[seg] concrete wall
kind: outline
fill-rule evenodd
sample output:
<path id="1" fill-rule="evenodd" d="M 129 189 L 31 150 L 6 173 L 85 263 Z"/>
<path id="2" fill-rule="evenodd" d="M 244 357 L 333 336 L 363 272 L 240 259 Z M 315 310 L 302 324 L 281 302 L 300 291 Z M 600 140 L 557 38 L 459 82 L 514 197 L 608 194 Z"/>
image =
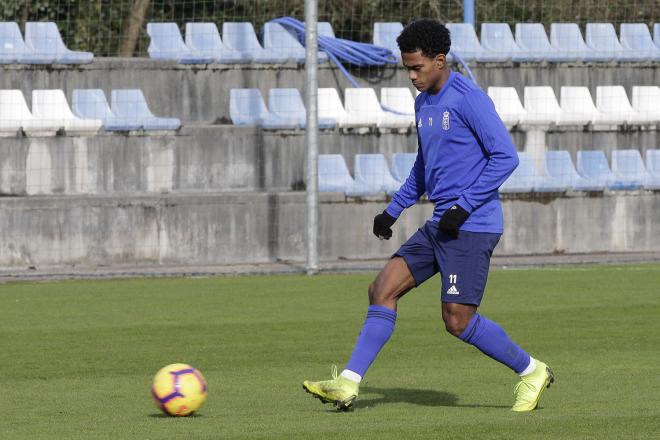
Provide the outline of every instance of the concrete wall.
<path id="1" fill-rule="evenodd" d="M 230 88 L 257 87 L 266 96 L 269 89 L 277 87 L 294 87 L 305 91 L 305 69 L 292 63 L 278 66 L 250 65 L 210 65 L 188 66 L 148 59 L 98 58 L 90 65 L 70 66 L 46 65 L 42 66 L 0 65 L 0 89 L 21 89 L 30 103 L 32 89 L 62 88 L 70 99 L 74 88 L 102 88 L 109 96 L 110 90 L 121 88 L 141 88 L 154 112 L 162 116 L 176 116 L 184 121 L 229 122 L 229 92 Z M 624 85 L 630 97 L 632 85 L 660 85 L 660 67 L 659 63 L 585 64 L 540 64 L 498 63 L 473 65 L 472 70 L 480 86 L 485 89 L 489 86 L 514 86 L 522 97 L 524 86 L 551 85 L 557 94 L 561 85 L 580 85 L 589 87 L 594 97 L 597 85 Z M 398 86 L 411 86 L 405 71 L 401 66 L 390 66 L 382 68 L 349 69 L 362 85 L 376 88 Z M 323 65 L 319 71 L 319 87 L 351 87 L 345 77 L 334 67 Z"/>
<path id="2" fill-rule="evenodd" d="M 160 263 L 185 265 L 272 262 L 278 260 L 305 260 L 305 194 L 301 192 L 270 193 L 180 194 L 173 195 L 92 197 L 71 196 L 0 198 L 0 227 L 4 233 L 0 244 L 0 268 L 10 268 Z M 506 231 L 497 249 L 499 254 L 522 255 L 545 253 L 660 251 L 660 235 L 657 221 L 660 216 L 660 194 L 610 195 L 598 197 L 551 197 L 503 200 Z M 382 210 L 386 202 L 383 198 L 348 202 L 341 195 L 322 195 L 320 206 L 319 250 L 321 259 L 332 260 L 343 258 L 381 258 L 391 253 L 426 220 L 432 211 L 430 203 L 421 203 L 408 210 L 396 224 L 393 240 L 379 241 L 371 233 L 373 216 Z"/>

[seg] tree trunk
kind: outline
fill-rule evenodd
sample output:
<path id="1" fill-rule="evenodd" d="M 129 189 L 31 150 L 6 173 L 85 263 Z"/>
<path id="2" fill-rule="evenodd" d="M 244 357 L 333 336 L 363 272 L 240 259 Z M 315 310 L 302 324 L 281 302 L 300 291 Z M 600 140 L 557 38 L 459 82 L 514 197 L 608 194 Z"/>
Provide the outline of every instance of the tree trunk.
<path id="1" fill-rule="evenodd" d="M 134 0 L 133 5 L 131 9 L 129 21 L 121 40 L 121 44 L 119 52 L 119 56 L 124 57 L 132 57 L 135 51 L 146 14 L 149 4 L 149 0 Z"/>

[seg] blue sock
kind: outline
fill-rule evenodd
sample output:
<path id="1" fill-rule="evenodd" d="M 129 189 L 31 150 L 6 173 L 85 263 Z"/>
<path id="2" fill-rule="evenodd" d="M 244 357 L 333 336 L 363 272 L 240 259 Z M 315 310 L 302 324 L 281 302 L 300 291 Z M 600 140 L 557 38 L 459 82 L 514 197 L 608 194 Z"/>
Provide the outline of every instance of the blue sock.
<path id="1" fill-rule="evenodd" d="M 459 337 L 463 341 L 476 347 L 485 354 L 507 366 L 519 374 L 529 365 L 530 360 L 530 356 L 515 343 L 498 324 L 476 313 L 472 317 L 468 325 Z"/>
<path id="2" fill-rule="evenodd" d="M 369 305 L 367 316 L 357 340 L 353 353 L 346 367 L 346 369 L 363 376 L 371 365 L 382 348 L 389 339 L 394 330 L 397 314 L 395 311 L 379 305 Z"/>

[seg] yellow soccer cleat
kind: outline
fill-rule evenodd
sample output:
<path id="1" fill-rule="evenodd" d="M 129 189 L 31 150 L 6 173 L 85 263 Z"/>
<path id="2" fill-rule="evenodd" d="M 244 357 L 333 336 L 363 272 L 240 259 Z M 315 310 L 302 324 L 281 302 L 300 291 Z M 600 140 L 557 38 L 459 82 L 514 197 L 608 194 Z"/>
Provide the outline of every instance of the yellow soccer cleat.
<path id="1" fill-rule="evenodd" d="M 359 391 L 359 384 L 342 376 L 338 376 L 336 366 L 332 367 L 332 379 L 323 381 L 303 381 L 303 389 L 317 398 L 323 403 L 333 403 L 338 410 L 343 411 L 348 411 L 352 409 L 352 404 L 357 398 Z"/>
<path id="2" fill-rule="evenodd" d="M 554 375 L 551 369 L 543 362 L 536 360 L 537 365 L 534 371 L 522 377 L 514 389 L 515 402 L 512 408 L 513 411 L 520 412 L 533 411 L 537 406 L 540 398 L 543 391 L 551 385 L 554 381 Z"/>

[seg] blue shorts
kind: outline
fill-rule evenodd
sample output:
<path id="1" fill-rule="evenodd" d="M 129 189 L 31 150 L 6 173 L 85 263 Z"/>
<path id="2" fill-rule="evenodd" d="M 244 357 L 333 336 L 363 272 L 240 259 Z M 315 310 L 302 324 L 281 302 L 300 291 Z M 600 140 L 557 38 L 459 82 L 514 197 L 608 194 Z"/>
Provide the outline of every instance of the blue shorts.
<path id="1" fill-rule="evenodd" d="M 456 240 L 438 231 L 438 223 L 434 221 L 427 221 L 427 223 L 408 239 L 394 255 L 402 257 L 408 266 L 418 286 L 438 272 L 441 274 L 442 302 L 468 304 L 479 306 L 484 292 L 490 265 L 490 258 L 502 234 L 460 231 Z"/>

